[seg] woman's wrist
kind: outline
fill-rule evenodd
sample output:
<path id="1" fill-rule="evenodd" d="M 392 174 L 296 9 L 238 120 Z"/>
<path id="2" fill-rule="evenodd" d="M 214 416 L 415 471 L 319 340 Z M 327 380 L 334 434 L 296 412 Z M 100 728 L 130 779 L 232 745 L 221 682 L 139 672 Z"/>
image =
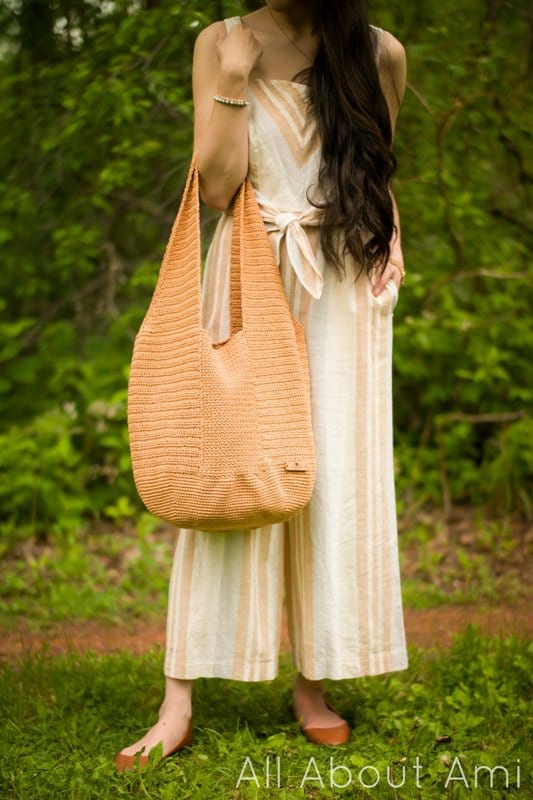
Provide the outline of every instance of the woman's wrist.
<path id="1" fill-rule="evenodd" d="M 239 99 L 246 99 L 246 91 L 248 84 L 248 76 L 240 71 L 227 67 L 222 67 L 219 72 L 217 81 L 216 94 Z"/>

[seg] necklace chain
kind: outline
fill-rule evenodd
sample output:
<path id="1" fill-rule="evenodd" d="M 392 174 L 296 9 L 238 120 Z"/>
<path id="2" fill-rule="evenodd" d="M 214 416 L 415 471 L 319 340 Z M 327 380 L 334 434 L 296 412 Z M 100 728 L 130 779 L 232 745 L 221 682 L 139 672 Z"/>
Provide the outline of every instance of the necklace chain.
<path id="1" fill-rule="evenodd" d="M 288 35 L 274 17 L 271 10 L 270 5 L 267 4 L 272 18 L 275 23 L 290 43 L 311 63 L 313 63 L 312 59 L 309 58 Z"/>

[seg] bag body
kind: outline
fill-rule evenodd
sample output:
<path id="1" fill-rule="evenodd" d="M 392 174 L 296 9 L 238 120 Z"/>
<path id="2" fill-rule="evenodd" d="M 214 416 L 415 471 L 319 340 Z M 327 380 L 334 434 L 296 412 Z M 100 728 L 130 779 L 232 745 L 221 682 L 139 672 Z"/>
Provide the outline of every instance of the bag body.
<path id="1" fill-rule="evenodd" d="M 151 302 L 134 341 L 128 384 L 127 420 L 133 476 L 141 500 L 151 513 L 177 526 L 209 531 L 249 529 L 284 521 L 300 511 L 310 499 L 317 474 L 311 412 L 311 391 L 305 333 L 301 323 L 292 315 L 252 185 L 247 177 L 235 197 L 230 270 L 230 338 L 214 345 L 207 330 L 202 328 L 200 215 L 198 166 L 193 156 L 179 209 L 170 235 Z"/>

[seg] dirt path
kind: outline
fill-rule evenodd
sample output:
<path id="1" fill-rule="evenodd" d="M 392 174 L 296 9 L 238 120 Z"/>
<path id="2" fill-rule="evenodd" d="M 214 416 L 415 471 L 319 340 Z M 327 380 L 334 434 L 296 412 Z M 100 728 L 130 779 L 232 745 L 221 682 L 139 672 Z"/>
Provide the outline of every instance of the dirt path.
<path id="1" fill-rule="evenodd" d="M 33 631 L 26 626 L 3 634 L 0 644 L 0 659 L 6 661 L 14 659 L 45 646 L 49 654 L 65 653 L 72 649 L 81 652 L 86 650 L 107 653 L 122 649 L 135 653 L 143 653 L 153 647 L 165 648 L 165 619 L 154 622 L 134 622 L 128 625 L 118 626 L 95 621 L 77 620 L 57 624 L 45 631 Z M 492 636 L 506 636 L 512 633 L 529 639 L 533 638 L 533 615 L 528 604 L 506 606 L 443 605 L 428 609 L 404 609 L 404 614 L 408 644 L 427 647 L 448 647 L 452 642 L 454 634 L 459 633 L 471 622 L 478 625 L 481 633 Z M 286 620 L 284 615 L 281 642 L 281 649 L 286 652 L 289 648 Z"/>

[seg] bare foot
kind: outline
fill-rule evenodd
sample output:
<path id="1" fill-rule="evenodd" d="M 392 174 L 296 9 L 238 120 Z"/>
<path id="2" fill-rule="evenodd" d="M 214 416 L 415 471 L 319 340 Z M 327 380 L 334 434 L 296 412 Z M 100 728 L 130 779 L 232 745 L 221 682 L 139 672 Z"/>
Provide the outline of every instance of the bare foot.
<path id="1" fill-rule="evenodd" d="M 324 698 L 322 685 L 322 681 L 312 681 L 305 678 L 302 674 L 298 673 L 294 683 L 292 696 L 294 711 L 297 719 L 304 728 L 332 728 L 340 726 L 345 720 L 339 715 L 328 707 Z"/>
<path id="2" fill-rule="evenodd" d="M 151 749 L 161 742 L 163 743 L 163 757 L 169 754 L 175 747 L 177 743 L 185 737 L 192 715 L 192 703 L 191 699 L 193 680 L 183 680 L 166 677 L 166 684 L 165 697 L 159 709 L 159 719 L 149 731 L 139 740 L 121 750 L 118 756 L 132 756 L 141 751 L 143 756 L 148 756 Z"/>

